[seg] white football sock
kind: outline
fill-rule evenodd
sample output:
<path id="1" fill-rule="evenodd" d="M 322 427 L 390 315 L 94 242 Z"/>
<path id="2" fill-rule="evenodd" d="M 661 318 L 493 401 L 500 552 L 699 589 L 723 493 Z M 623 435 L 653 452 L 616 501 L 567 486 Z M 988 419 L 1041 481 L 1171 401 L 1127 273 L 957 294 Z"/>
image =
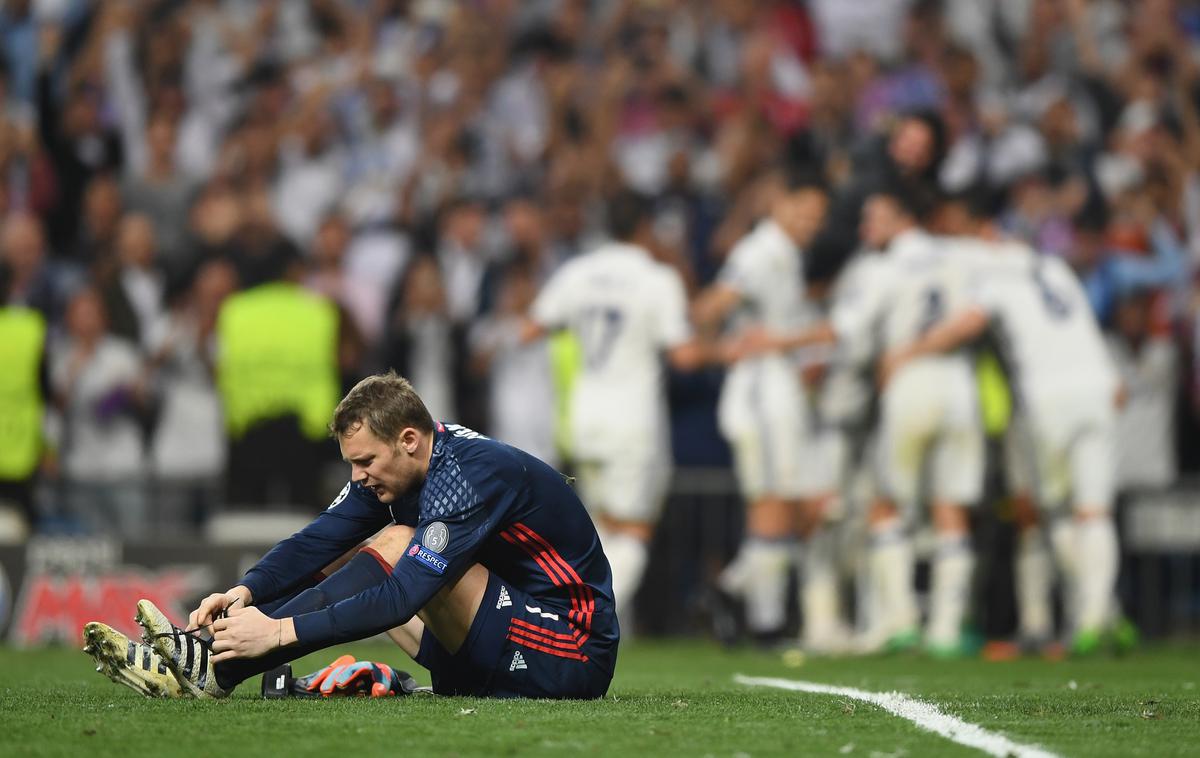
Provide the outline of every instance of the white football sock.
<path id="1" fill-rule="evenodd" d="M 623 532 L 605 530 L 601 532 L 601 541 L 611 567 L 614 598 L 619 619 L 624 631 L 632 633 L 634 602 L 644 571 L 648 556 L 647 546 L 642 540 Z"/>
<path id="2" fill-rule="evenodd" d="M 795 548 L 794 539 L 769 539 L 749 537 L 744 546 L 746 579 L 743 590 L 747 627 L 751 633 L 769 633 L 777 631 L 785 625 L 786 617 L 788 571 L 791 564 Z"/>
<path id="3" fill-rule="evenodd" d="M 1076 523 L 1069 517 L 1061 517 L 1054 520 L 1050 526 L 1050 545 L 1061 580 L 1064 612 L 1066 623 L 1072 633 L 1078 630 L 1078 605 L 1077 601 L 1078 591 L 1078 554 L 1076 542 Z"/>
<path id="4" fill-rule="evenodd" d="M 886 636 L 915 627 L 918 619 L 918 613 L 913 583 L 914 559 L 911 541 L 899 519 L 891 519 L 871 527 L 868 560 L 871 594 L 884 618 L 874 620 L 876 624 L 881 624 Z"/>
<path id="5" fill-rule="evenodd" d="M 974 565 L 974 558 L 967 535 L 937 535 L 931 580 L 930 612 L 926 633 L 926 640 L 930 645 L 944 647 L 956 645 L 961 637 L 961 628 L 969 600 L 971 576 Z"/>
<path id="6" fill-rule="evenodd" d="M 747 540 L 743 540 L 734 558 L 720 573 L 717 578 L 717 585 L 725 593 L 738 597 L 743 595 L 747 580 Z"/>
<path id="7" fill-rule="evenodd" d="M 835 564 L 834 535 L 823 529 L 814 534 L 806 541 L 803 559 L 803 572 L 801 592 L 801 603 L 804 621 L 804 637 L 807 647 L 824 648 L 843 632 L 841 624 L 837 574 Z"/>
<path id="8" fill-rule="evenodd" d="M 1053 633 L 1053 620 L 1051 602 L 1051 593 L 1053 577 L 1053 570 L 1044 532 L 1039 528 L 1035 527 L 1026 530 L 1019 538 L 1015 566 L 1016 597 L 1020 635 L 1027 640 L 1048 641 Z"/>
<path id="9" fill-rule="evenodd" d="M 1119 555 L 1116 531 L 1111 517 L 1105 516 L 1076 522 L 1076 547 L 1079 558 L 1087 563 L 1077 573 L 1077 597 L 1078 617 L 1076 630 L 1098 630 L 1104 628 L 1111 619 L 1112 602 L 1115 594 Z"/>

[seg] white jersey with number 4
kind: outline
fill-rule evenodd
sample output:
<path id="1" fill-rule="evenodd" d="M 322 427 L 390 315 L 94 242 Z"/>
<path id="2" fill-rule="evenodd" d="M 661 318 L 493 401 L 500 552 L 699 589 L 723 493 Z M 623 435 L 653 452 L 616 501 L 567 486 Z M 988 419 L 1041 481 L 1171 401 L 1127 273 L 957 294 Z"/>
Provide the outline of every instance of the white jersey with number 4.
<path id="1" fill-rule="evenodd" d="M 570 398 L 570 420 L 574 454 L 580 459 L 621 455 L 642 456 L 656 454 L 665 443 L 666 410 L 663 383 L 662 352 L 685 342 L 690 337 L 683 280 L 675 270 L 654 260 L 643 248 L 627 244 L 608 243 L 565 264 L 546 284 L 533 305 L 532 317 L 545 328 L 566 328 L 578 339 L 583 361 Z"/>
<path id="2" fill-rule="evenodd" d="M 1064 261 L 1053 256 L 1038 255 L 1026 246 L 1016 243 L 998 243 L 996 250 L 997 264 L 980 271 L 972 288 L 974 299 L 994 317 L 1002 346 L 1022 393 L 1034 396 L 1056 386 L 1098 385 L 1108 391 L 1115 391 L 1117 378 L 1115 369 L 1087 297 L 1076 275 Z"/>
<path id="3" fill-rule="evenodd" d="M 1078 507 L 1111 508 L 1114 488 L 1115 396 L 1119 379 L 1085 292 L 1073 271 L 1059 258 L 1037 254 L 1021 244 L 1005 243 L 997 248 L 997 258 L 1004 264 L 982 274 L 973 290 L 978 304 L 990 313 L 1020 400 L 1016 436 L 1010 437 L 1010 471 L 1014 485 L 1036 487 L 1039 501 L 1046 507 L 1059 506 L 1070 498 Z"/>

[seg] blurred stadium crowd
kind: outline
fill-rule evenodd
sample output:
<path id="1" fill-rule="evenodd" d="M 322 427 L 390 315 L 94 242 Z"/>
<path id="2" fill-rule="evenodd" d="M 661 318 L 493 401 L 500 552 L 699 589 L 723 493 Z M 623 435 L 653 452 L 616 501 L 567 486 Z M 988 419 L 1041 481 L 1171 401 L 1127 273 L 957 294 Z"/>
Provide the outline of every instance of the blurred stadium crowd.
<path id="1" fill-rule="evenodd" d="M 785 176 L 817 178 L 830 190 L 829 227 L 847 238 L 807 264 L 813 277 L 833 277 L 853 248 L 863 199 L 882 187 L 984 199 L 1002 230 L 1073 266 L 1107 335 L 1129 395 L 1120 419 L 1118 484 L 1123 490 L 1168 487 L 1195 461 L 1200 377 L 1194 370 L 1200 327 L 1194 276 L 1200 256 L 1200 4 L 1183 0 L 810 0 L 806 2 L 642 0 L 262 0 L 7 0 L 0 11 L 0 299 L 0 493 L 41 530 L 113 531 L 129 537 L 196 527 L 221 503 L 323 504 L 322 465 L 338 459 L 323 425 L 341 392 L 363 376 L 391 366 L 411 379 L 436 418 L 455 419 L 557 463 L 555 373 L 546 344 L 520 342 L 521 318 L 553 271 L 604 239 L 604 201 L 625 188 L 645 195 L 654 215 L 650 253 L 679 271 L 690 295 L 712 282 L 732 247 L 765 215 Z M 715 368 L 671 376 L 673 451 L 679 465 L 729 466 L 714 416 L 722 371 Z"/>

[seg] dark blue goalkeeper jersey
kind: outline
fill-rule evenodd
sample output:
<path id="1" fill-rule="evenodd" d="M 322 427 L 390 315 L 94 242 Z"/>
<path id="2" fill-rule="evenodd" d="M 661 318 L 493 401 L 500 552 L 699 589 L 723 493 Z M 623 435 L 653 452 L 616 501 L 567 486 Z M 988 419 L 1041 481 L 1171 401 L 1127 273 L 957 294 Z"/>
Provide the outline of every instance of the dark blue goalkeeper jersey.
<path id="1" fill-rule="evenodd" d="M 330 645 L 369 637 L 409 621 L 441 587 L 476 563 L 540 602 L 543 612 L 559 614 L 569 625 L 580 655 L 613 673 L 619 634 L 612 596 L 610 568 L 594 525 L 579 498 L 560 473 L 531 455 L 460 426 L 437 423 L 428 473 L 420 489 L 386 506 L 362 485 L 349 482 L 332 505 L 302 530 L 275 546 L 242 580 L 259 604 L 279 597 L 389 523 L 415 526 L 414 538 L 386 582 L 322 610 L 294 617 L 295 632 L 301 644 Z"/>

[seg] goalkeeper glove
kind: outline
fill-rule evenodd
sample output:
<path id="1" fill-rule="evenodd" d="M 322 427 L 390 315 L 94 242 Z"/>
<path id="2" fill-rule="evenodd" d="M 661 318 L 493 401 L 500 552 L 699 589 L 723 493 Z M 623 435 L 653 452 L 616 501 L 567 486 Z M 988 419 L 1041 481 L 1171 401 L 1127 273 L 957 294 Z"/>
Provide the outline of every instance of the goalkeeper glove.
<path id="1" fill-rule="evenodd" d="M 343 655 L 327 666 L 312 674 L 296 679 L 292 687 L 293 694 L 300 696 L 360 696 L 381 697 L 411 694 L 416 688 L 416 683 L 408 673 L 395 670 L 386 664 L 366 661 L 356 661 L 352 655 Z"/>

